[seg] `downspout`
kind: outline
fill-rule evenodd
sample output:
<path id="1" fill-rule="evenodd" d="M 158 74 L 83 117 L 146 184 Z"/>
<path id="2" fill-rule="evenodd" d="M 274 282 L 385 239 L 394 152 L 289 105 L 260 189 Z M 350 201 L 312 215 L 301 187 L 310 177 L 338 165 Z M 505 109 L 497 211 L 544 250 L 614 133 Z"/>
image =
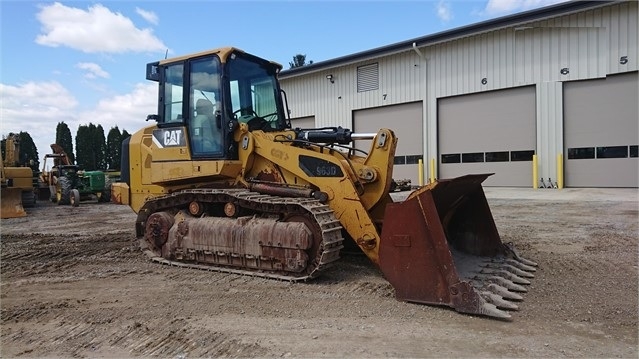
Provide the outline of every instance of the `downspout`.
<path id="1" fill-rule="evenodd" d="M 413 42 L 412 47 L 413 49 L 423 61 L 424 57 L 424 56 L 419 49 L 420 48 L 417 48 L 416 42 Z"/>
<path id="2" fill-rule="evenodd" d="M 427 104 L 428 100 L 428 75 L 429 67 L 427 62 L 428 60 L 423 54 L 417 46 L 416 41 L 411 44 L 413 49 L 426 66 L 424 83 L 425 89 L 425 98 L 423 104 L 423 119 L 424 123 L 422 136 L 425 144 L 431 143 L 428 139 L 429 129 L 428 131 L 429 123 L 428 108 Z M 424 163 L 430 163 L 428 170 L 428 174 L 429 184 L 435 181 L 437 177 L 435 173 L 436 170 L 435 165 L 435 157 L 428 160 L 428 156 L 431 152 L 426 146 L 423 149 L 425 159 L 421 161 L 421 165 L 419 167 L 419 177 L 420 181 L 419 185 L 423 186 L 424 168 Z"/>

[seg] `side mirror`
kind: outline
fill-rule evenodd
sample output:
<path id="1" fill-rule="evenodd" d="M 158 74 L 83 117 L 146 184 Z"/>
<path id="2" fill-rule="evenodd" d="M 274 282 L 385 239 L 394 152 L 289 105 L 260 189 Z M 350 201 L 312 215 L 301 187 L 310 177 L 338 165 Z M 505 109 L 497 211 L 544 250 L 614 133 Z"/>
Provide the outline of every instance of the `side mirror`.
<path id="1" fill-rule="evenodd" d="M 160 118 L 159 115 L 154 114 L 150 114 L 148 115 L 147 116 L 146 121 L 153 120 L 157 122 L 159 122 Z"/>

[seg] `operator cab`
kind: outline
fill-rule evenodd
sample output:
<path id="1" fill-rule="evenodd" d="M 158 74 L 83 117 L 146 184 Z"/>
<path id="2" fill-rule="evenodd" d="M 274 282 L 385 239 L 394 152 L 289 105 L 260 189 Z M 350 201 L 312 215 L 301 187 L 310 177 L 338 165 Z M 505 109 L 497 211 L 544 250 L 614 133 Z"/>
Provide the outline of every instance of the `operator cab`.
<path id="1" fill-rule="evenodd" d="M 159 82 L 158 115 L 148 115 L 147 119 L 156 120 L 159 128 L 174 127 L 185 127 L 193 158 L 237 159 L 237 146 L 233 139 L 233 132 L 239 123 L 247 123 L 250 130 L 279 131 L 290 127 L 290 121 L 286 120 L 277 74 L 281 69 L 281 65 L 254 56 L 234 48 L 225 48 L 147 64 L 146 79 Z"/>

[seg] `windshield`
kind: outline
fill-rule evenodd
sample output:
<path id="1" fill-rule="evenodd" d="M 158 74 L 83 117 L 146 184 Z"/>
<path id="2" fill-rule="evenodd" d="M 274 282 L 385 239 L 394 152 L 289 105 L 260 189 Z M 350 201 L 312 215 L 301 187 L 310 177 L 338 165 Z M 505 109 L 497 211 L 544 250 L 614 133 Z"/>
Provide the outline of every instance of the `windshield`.
<path id="1" fill-rule="evenodd" d="M 239 122 L 249 123 L 249 129 L 274 130 L 285 128 L 285 120 L 282 115 L 280 96 L 276 78 L 276 67 L 269 62 L 241 54 L 232 54 L 228 60 L 227 66 L 229 78 L 230 107 L 233 115 Z"/>

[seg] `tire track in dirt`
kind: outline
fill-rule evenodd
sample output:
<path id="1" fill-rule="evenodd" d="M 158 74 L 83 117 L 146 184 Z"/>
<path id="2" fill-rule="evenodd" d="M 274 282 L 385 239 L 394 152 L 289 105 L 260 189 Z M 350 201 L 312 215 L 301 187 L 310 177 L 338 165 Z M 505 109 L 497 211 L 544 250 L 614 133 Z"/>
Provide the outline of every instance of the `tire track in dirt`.
<path id="1" fill-rule="evenodd" d="M 128 236 L 123 235 L 106 238 L 99 235 L 62 237 L 58 236 L 40 236 L 35 240 L 29 236 L 10 235 L 6 243 L 3 235 L 2 253 L 0 257 L 0 266 L 3 277 L 10 277 L 16 274 L 20 276 L 29 276 L 50 273 L 59 275 L 78 265 L 92 263 L 96 265 L 111 261 L 120 261 L 124 259 L 134 260 L 138 258 L 138 253 L 131 253 Z"/>
<path id="2" fill-rule="evenodd" d="M 26 304 L 18 307 L 8 308 L 3 308 L 0 312 L 0 320 L 2 323 L 9 322 L 24 322 L 29 321 L 44 322 L 57 317 L 62 313 L 73 307 L 73 306 L 66 302 L 55 304 L 44 302 L 36 302 L 31 304 Z M 57 311 L 58 315 L 55 314 Z"/>
<path id="3" fill-rule="evenodd" d="M 174 357 L 178 356 L 211 357 L 252 357 L 266 355 L 266 350 L 257 343 L 245 343 L 239 338 L 234 338 L 226 334 L 202 328 L 194 327 L 188 318 L 176 318 L 167 322 L 161 322 L 157 320 L 147 322 L 135 322 L 127 326 L 122 333 L 116 333 L 104 339 L 110 345 L 125 348 L 133 354 L 143 356 Z"/>

